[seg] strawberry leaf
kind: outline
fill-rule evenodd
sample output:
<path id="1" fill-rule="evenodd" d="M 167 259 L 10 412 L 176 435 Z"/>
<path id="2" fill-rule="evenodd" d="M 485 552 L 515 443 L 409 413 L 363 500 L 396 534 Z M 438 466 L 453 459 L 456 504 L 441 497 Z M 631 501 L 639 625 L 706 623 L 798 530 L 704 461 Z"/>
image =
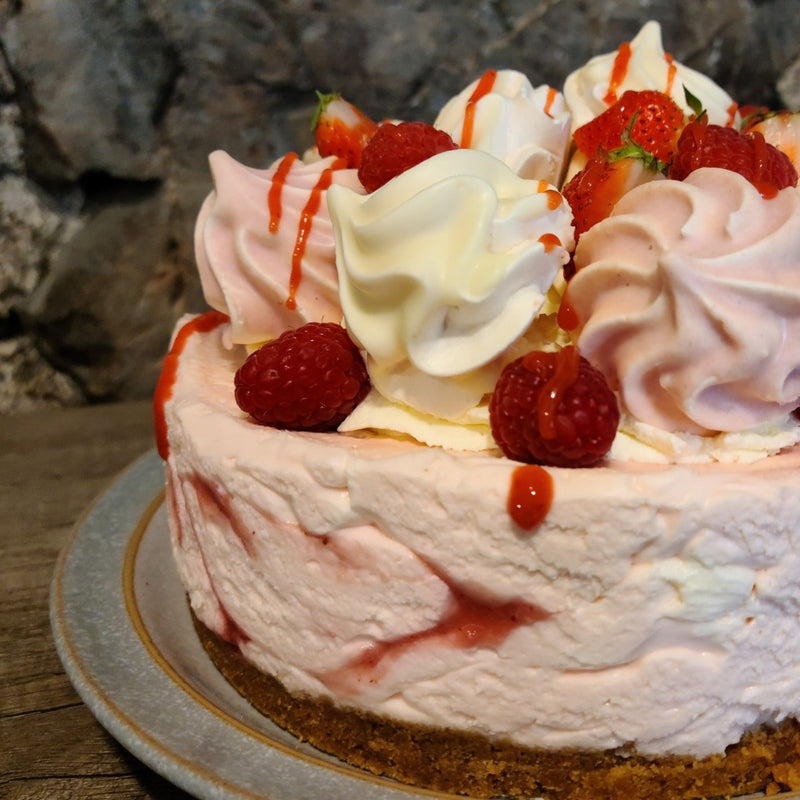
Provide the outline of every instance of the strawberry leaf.
<path id="1" fill-rule="evenodd" d="M 697 98 L 684 84 L 683 88 L 686 102 L 695 115 L 695 119 L 700 119 L 707 114 L 699 98 Z"/>
<path id="2" fill-rule="evenodd" d="M 318 105 L 312 117 L 310 128 L 313 133 L 316 129 L 322 115 L 325 111 L 330 103 L 341 96 L 339 93 L 323 93 L 317 90 L 316 93 L 318 100 Z"/>

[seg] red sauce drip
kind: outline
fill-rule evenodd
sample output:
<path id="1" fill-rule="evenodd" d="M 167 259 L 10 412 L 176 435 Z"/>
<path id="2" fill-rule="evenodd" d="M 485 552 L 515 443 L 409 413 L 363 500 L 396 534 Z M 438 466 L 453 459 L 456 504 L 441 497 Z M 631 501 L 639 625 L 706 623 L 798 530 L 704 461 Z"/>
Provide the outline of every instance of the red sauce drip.
<path id="1" fill-rule="evenodd" d="M 669 53 L 665 53 L 664 57 L 668 65 L 666 86 L 664 91 L 667 95 L 671 94 L 674 86 L 674 82 L 677 72 L 677 67 L 674 61 L 674 57 Z"/>
<path id="2" fill-rule="evenodd" d="M 516 468 L 512 474 L 507 503 L 507 508 L 509 515 L 518 526 L 528 531 L 539 525 L 545 518 L 552 504 L 553 492 L 553 484 L 551 475 L 542 467 L 535 465 L 523 465 Z"/>
<path id="3" fill-rule="evenodd" d="M 211 310 L 187 322 L 179 331 L 175 337 L 171 347 L 163 361 L 161 373 L 153 396 L 153 408 L 155 435 L 158 452 L 162 459 L 166 460 L 169 454 L 169 446 L 164 408 L 166 403 L 172 396 L 180 356 L 184 349 L 187 341 L 192 334 L 208 332 L 221 325 L 229 322 L 229 317 L 221 312 Z"/>
<path id="4" fill-rule="evenodd" d="M 547 97 L 544 108 L 545 113 L 552 118 L 552 113 L 551 113 L 553 104 L 558 94 L 557 90 L 551 87 L 548 87 L 548 92 Z"/>
<path id="5" fill-rule="evenodd" d="M 537 409 L 539 431 L 544 438 L 552 438 L 556 436 L 555 412 L 566 390 L 577 379 L 580 357 L 576 347 L 570 345 L 563 349 L 555 360 L 555 370 L 541 391 Z M 530 354 L 526 357 L 539 357 L 538 355 Z"/>
<path id="6" fill-rule="evenodd" d="M 497 75 L 497 70 L 493 69 L 488 69 L 479 80 L 477 85 L 467 102 L 465 109 L 465 114 L 462 127 L 460 146 L 468 149 L 471 145 L 473 133 L 475 110 L 476 105 L 480 99 L 489 93 L 493 88 Z"/>
<path id="7" fill-rule="evenodd" d="M 272 182 L 268 194 L 267 202 L 270 217 L 269 222 L 269 231 L 274 234 L 278 231 L 282 215 L 282 191 L 291 168 L 298 157 L 296 153 L 290 152 L 283 157 L 276 170 L 272 178 Z"/>
<path id="8" fill-rule="evenodd" d="M 224 605 L 223 605 L 215 591 L 219 609 L 223 617 L 224 627 L 223 631 L 218 634 L 220 638 L 232 645 L 239 647 L 243 644 L 247 644 L 250 640 L 250 636 L 246 633 L 230 615 Z"/>
<path id="9" fill-rule="evenodd" d="M 548 253 L 562 244 L 559 238 L 555 235 L 551 233 L 546 233 L 539 237 L 538 241 L 544 245 L 545 252 Z"/>
<path id="10" fill-rule="evenodd" d="M 762 197 L 767 200 L 775 198 L 779 192 L 778 188 L 773 184 L 765 182 L 757 182 L 753 184 L 757 189 Z"/>
<path id="11" fill-rule="evenodd" d="M 548 208 L 551 210 L 557 209 L 563 201 L 563 195 L 552 187 L 547 181 L 539 180 L 537 186 L 537 193 L 544 193 L 547 197 Z"/>
<path id="12" fill-rule="evenodd" d="M 235 646 L 239 646 L 250 641 L 250 637 L 229 613 L 223 602 L 208 564 L 205 553 L 202 547 L 200 534 L 194 523 L 190 521 L 190 532 L 194 539 L 193 545 L 197 548 L 206 576 L 208 585 L 217 603 L 217 606 L 222 617 L 222 630 L 216 632 L 223 640 Z M 195 475 L 192 480 L 192 484 L 198 494 L 198 499 L 202 502 L 203 495 L 207 484 Z M 214 510 L 212 506 L 212 514 Z"/>
<path id="13" fill-rule="evenodd" d="M 433 646 L 463 649 L 484 646 L 497 646 L 516 628 L 548 619 L 551 613 L 538 606 L 519 600 L 500 602 L 480 598 L 468 592 L 437 572 L 438 576 L 447 584 L 451 592 L 451 604 L 449 609 L 437 623 L 430 628 L 388 641 L 374 642 L 362 653 L 344 666 L 317 676 L 329 687 L 354 694 L 358 692 L 361 685 L 377 682 L 391 663 L 407 651 L 422 644 Z"/>
<path id="14" fill-rule="evenodd" d="M 611 73 L 608 90 L 603 99 L 604 103 L 609 106 L 613 105 L 618 99 L 617 93 L 627 74 L 629 64 L 632 52 L 630 42 L 625 42 L 620 45 L 617 51 Z"/>
<path id="15" fill-rule="evenodd" d="M 293 311 L 296 307 L 296 294 L 302 279 L 302 262 L 305 252 L 308 238 L 313 224 L 313 220 L 320 208 L 323 194 L 331 185 L 334 171 L 346 166 L 346 160 L 337 158 L 330 167 L 322 171 L 318 180 L 312 190 L 300 216 L 297 235 L 291 261 L 291 270 L 289 288 L 289 294 L 285 302 L 286 308 Z"/>
<path id="16" fill-rule="evenodd" d="M 569 331 L 575 330 L 579 324 L 579 319 L 575 310 L 565 295 L 562 299 L 557 316 L 557 323 L 562 330 Z"/>

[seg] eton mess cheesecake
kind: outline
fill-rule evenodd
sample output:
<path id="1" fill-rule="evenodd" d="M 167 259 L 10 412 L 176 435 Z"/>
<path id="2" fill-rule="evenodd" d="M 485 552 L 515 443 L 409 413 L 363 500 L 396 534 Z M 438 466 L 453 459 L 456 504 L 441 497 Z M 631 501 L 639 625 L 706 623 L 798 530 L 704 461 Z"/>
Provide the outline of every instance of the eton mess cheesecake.
<path id="1" fill-rule="evenodd" d="M 569 74 L 562 89 L 534 85 L 516 70 L 488 70 L 447 103 L 433 122 L 373 121 L 339 96 L 321 96 L 314 148 L 302 155 L 288 153 L 265 170 L 242 165 L 221 151 L 209 156 L 214 186 L 196 220 L 196 259 L 209 312 L 181 320 L 166 358 L 154 403 L 159 452 L 164 459 L 173 552 L 200 638 L 220 670 L 254 705 L 297 736 L 355 766 L 427 789 L 490 798 L 695 798 L 800 789 L 800 306 L 800 195 L 797 189 L 799 115 L 741 107 L 718 86 L 665 53 L 658 24 L 650 21 L 636 37 Z"/>

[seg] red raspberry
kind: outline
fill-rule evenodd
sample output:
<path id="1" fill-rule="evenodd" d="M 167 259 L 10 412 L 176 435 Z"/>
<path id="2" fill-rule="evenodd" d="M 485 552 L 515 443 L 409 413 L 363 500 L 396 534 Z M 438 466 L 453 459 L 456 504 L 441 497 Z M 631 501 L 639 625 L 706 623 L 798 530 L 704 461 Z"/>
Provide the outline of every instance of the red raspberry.
<path id="1" fill-rule="evenodd" d="M 505 367 L 495 387 L 489 407 L 491 429 L 496 442 L 506 457 L 523 462 L 564 467 L 588 467 L 598 462 L 610 450 L 619 422 L 619 410 L 616 398 L 602 374 L 571 346 L 556 353 L 533 351 L 515 360 Z"/>
<path id="2" fill-rule="evenodd" d="M 450 135 L 426 123 L 418 122 L 403 122 L 398 124 L 386 123 L 381 125 L 363 149 L 358 174 L 359 179 L 366 190 L 372 192 L 379 188 L 391 179 L 428 158 L 439 153 L 458 148 Z"/>
<path id="3" fill-rule="evenodd" d="M 278 338 L 269 342 L 250 355 L 237 371 L 234 380 L 236 401 L 240 408 L 260 423 L 281 429 L 319 431 L 333 431 L 365 396 L 369 389 L 369 380 L 362 356 L 344 329 L 338 324 L 313 322 L 285 332 Z"/>
<path id="4" fill-rule="evenodd" d="M 798 181 L 797 172 L 788 156 L 766 141 L 760 132 L 741 133 L 732 128 L 709 124 L 705 116 L 686 125 L 676 145 L 676 154 L 668 170 L 668 177 L 681 181 L 693 171 L 702 167 L 718 167 L 738 172 L 758 188 L 769 186 L 779 190 L 791 186 L 796 186 Z"/>

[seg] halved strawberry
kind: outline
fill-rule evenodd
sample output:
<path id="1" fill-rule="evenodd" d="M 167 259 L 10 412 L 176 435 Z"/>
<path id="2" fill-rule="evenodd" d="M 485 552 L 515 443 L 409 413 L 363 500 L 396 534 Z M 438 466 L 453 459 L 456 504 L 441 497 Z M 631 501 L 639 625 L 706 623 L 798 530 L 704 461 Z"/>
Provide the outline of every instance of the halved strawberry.
<path id="1" fill-rule="evenodd" d="M 622 133 L 623 146 L 609 152 L 601 151 L 587 161 L 586 165 L 562 188 L 562 193 L 569 204 L 573 213 L 574 234 L 576 243 L 581 234 L 609 215 L 620 198 L 636 186 L 654 179 L 664 172 L 667 165 L 628 138 L 628 131 Z"/>
<path id="2" fill-rule="evenodd" d="M 378 125 L 352 104 L 336 93 L 324 94 L 318 92 L 319 105 L 312 121 L 312 128 L 319 153 L 321 157 L 334 156 L 345 159 L 349 168 L 359 168 L 363 148 L 377 129 Z"/>
<path id="3" fill-rule="evenodd" d="M 620 99 L 601 114 L 575 131 L 574 138 L 576 147 L 591 159 L 600 152 L 609 152 L 622 146 L 627 131 L 628 138 L 663 162 L 670 162 L 677 139 L 685 123 L 684 113 L 668 94 L 655 90 L 625 91 Z"/>

